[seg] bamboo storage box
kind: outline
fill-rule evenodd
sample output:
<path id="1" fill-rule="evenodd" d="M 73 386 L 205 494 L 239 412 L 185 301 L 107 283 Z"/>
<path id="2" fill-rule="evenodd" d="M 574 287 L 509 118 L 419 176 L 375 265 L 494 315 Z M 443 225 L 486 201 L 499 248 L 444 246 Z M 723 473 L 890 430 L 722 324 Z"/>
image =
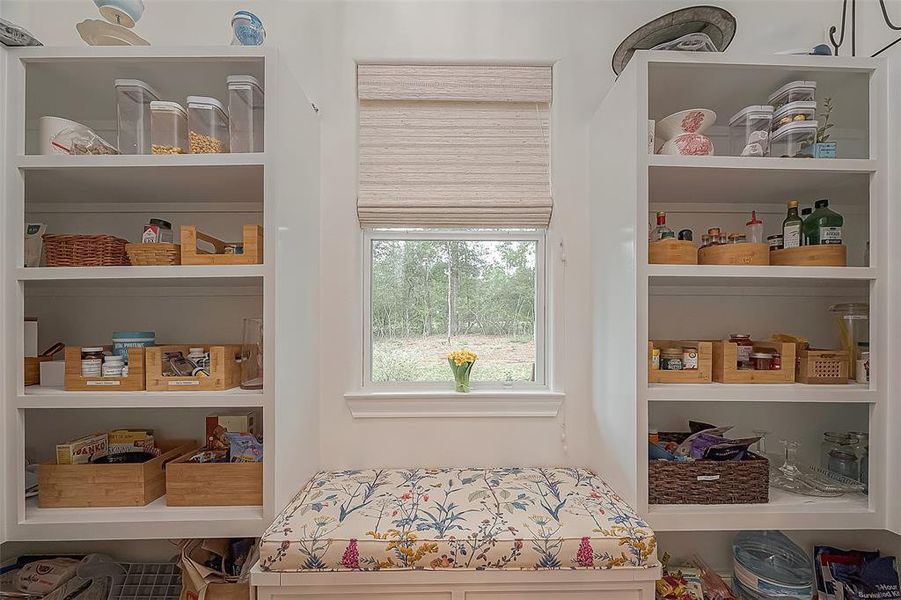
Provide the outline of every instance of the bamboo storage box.
<path id="1" fill-rule="evenodd" d="M 145 348 L 139 347 L 128 348 L 128 375 L 124 377 L 82 377 L 81 372 L 81 347 L 74 347 L 66 346 L 65 351 L 65 374 L 64 387 L 66 391 L 118 392 L 131 391 L 141 391 L 145 389 L 145 377 L 144 366 Z M 104 346 L 104 350 L 110 351 L 112 346 Z"/>
<path id="2" fill-rule="evenodd" d="M 263 462 L 209 463 L 194 463 L 186 462 L 194 452 L 192 451 L 169 463 L 166 468 L 166 504 L 172 506 L 262 506 Z"/>
<path id="3" fill-rule="evenodd" d="M 798 383 L 811 384 L 849 384 L 850 363 L 849 352 L 842 350 L 822 350 L 806 348 L 798 348 L 797 372 L 796 374 Z"/>
<path id="4" fill-rule="evenodd" d="M 166 490 L 165 464 L 195 448 L 196 444 L 192 442 L 159 442 L 158 446 L 164 451 L 160 456 L 141 464 L 72 464 L 68 465 L 42 464 L 38 466 L 38 481 L 39 485 L 38 504 L 40 508 L 123 507 L 135 507 L 144 506 L 164 495 Z"/>
<path id="5" fill-rule="evenodd" d="M 256 225 L 243 225 L 243 254 L 225 254 L 226 248 L 230 243 L 198 231 L 195 226 L 183 225 L 181 229 L 181 264 L 186 265 L 232 265 L 263 264 L 263 227 Z M 201 249 L 197 243 L 202 241 L 210 245 L 213 249 L 213 253 Z"/>
<path id="6" fill-rule="evenodd" d="M 147 390 L 152 391 L 223 391 L 240 386 L 241 370 L 240 359 L 241 345 L 201 345 L 169 345 L 146 348 Z M 201 347 L 210 354 L 210 376 L 162 376 L 162 357 L 167 352 L 182 352 L 183 356 L 188 356 L 191 347 Z"/>
<path id="7" fill-rule="evenodd" d="M 725 244 L 710 246 L 700 249 L 698 253 L 698 262 L 702 265 L 766 265 L 770 264 L 769 248 L 768 244 L 754 243 L 742 243 L 738 244 Z"/>
<path id="8" fill-rule="evenodd" d="M 836 244 L 825 244 L 781 249 L 770 251 L 770 264 L 774 265 L 789 266 L 847 266 L 847 246 Z"/>
<path id="9" fill-rule="evenodd" d="M 792 343 L 772 342 L 753 342 L 753 352 L 778 352 L 781 356 L 782 368 L 777 370 L 739 370 L 737 366 L 737 344 L 726 341 L 715 341 L 713 345 L 713 380 L 720 383 L 751 384 L 778 384 L 793 383 L 795 379 L 795 369 L 796 345 Z"/>
<path id="10" fill-rule="evenodd" d="M 685 264 L 694 265 L 698 264 L 698 249 L 692 241 L 671 239 L 665 239 L 650 242 L 648 246 L 648 264 Z"/>
<path id="11" fill-rule="evenodd" d="M 653 340 L 648 342 L 648 383 L 711 383 L 712 377 L 712 342 L 695 342 L 664 340 Z M 681 348 L 690 346 L 698 349 L 698 369 L 675 371 L 652 369 L 652 351 L 656 348 L 662 350 L 668 348 Z"/>

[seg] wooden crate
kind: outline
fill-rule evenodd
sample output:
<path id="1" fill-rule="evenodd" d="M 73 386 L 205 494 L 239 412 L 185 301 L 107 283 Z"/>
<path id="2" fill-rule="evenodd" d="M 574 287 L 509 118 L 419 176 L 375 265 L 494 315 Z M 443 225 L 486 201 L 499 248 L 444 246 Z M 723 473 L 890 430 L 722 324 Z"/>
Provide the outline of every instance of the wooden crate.
<path id="1" fill-rule="evenodd" d="M 800 383 L 809 384 L 849 384 L 850 362 L 849 353 L 844 350 L 828 350 L 805 348 L 798 348 L 796 380 Z"/>
<path id="2" fill-rule="evenodd" d="M 197 345 L 169 345 L 147 348 L 146 357 L 147 391 L 223 391 L 240 386 L 241 366 L 239 360 L 241 345 Z M 180 351 L 187 357 L 192 347 L 202 347 L 210 353 L 210 377 L 186 376 L 162 376 L 162 358 L 165 353 Z"/>
<path id="3" fill-rule="evenodd" d="M 653 340 L 648 342 L 648 383 L 710 383 L 712 379 L 712 342 L 704 342 L 662 340 Z M 698 351 L 698 369 L 675 371 L 652 369 L 652 352 L 654 348 L 662 349 L 669 348 L 681 348 L 690 345 L 697 347 Z"/>
<path id="4" fill-rule="evenodd" d="M 229 243 L 198 231 L 195 226 L 187 225 L 182 225 L 180 237 L 181 247 L 181 263 L 185 265 L 230 265 L 263 264 L 263 228 L 258 225 L 243 225 L 243 254 L 225 254 L 225 248 Z M 198 241 L 207 242 L 215 250 L 211 253 L 198 247 Z"/>
<path id="5" fill-rule="evenodd" d="M 81 347 L 66 346 L 65 351 L 65 366 L 64 389 L 70 391 L 114 392 L 141 391 L 145 389 L 145 348 L 138 347 L 128 348 L 128 377 L 82 377 L 81 372 Z M 104 346 L 104 350 L 111 350 L 111 346 Z"/>
<path id="6" fill-rule="evenodd" d="M 781 356 L 782 369 L 776 370 L 738 370 L 737 365 L 737 344 L 726 341 L 715 341 L 713 345 L 713 380 L 720 383 L 755 384 L 778 384 L 793 383 L 795 379 L 795 369 L 796 345 L 792 343 L 772 342 L 753 342 L 755 352 L 778 352 Z"/>
<path id="7" fill-rule="evenodd" d="M 38 505 L 42 508 L 121 507 L 135 507 L 144 506 L 164 495 L 166 490 L 165 464 L 197 447 L 195 442 L 157 442 L 163 452 L 160 456 L 141 464 L 74 464 L 70 465 L 42 464 L 38 466 L 38 480 L 39 484 Z"/>
<path id="8" fill-rule="evenodd" d="M 693 241 L 670 239 L 651 241 L 648 246 L 648 264 L 687 264 L 694 265 L 698 264 L 698 250 Z"/>
<path id="9" fill-rule="evenodd" d="M 805 246 L 774 250 L 770 254 L 770 264 L 774 265 L 791 266 L 847 266 L 847 246 L 836 244 L 827 244 L 823 245 Z"/>
<path id="10" fill-rule="evenodd" d="M 39 355 L 35 357 L 24 357 L 24 386 L 40 385 L 40 363 L 52 360 L 54 355 L 65 349 L 65 345 L 61 342 L 57 342 Z"/>
<path id="11" fill-rule="evenodd" d="M 229 463 L 195 463 L 185 462 L 195 453 L 192 451 L 169 463 L 166 468 L 166 503 L 170 506 L 261 506 L 262 501 L 263 462 Z"/>
<path id="12" fill-rule="evenodd" d="M 768 244 L 742 243 L 744 244 L 725 244 L 710 246 L 700 249 L 698 253 L 698 263 L 704 265 L 770 265 L 769 248 Z"/>

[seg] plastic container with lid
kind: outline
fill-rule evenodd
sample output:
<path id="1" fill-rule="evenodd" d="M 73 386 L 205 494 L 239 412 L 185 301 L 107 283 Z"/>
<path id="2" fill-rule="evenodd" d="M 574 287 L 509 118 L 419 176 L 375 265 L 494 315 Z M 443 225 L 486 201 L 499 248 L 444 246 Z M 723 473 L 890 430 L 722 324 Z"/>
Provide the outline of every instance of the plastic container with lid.
<path id="1" fill-rule="evenodd" d="M 768 100 L 768 104 L 773 106 L 775 110 L 779 110 L 783 106 L 790 103 L 800 101 L 815 101 L 817 81 L 805 81 L 801 80 L 788 83 L 784 85 L 770 95 Z"/>
<path id="2" fill-rule="evenodd" d="M 784 126 L 792 123 L 816 120 L 816 115 L 817 105 L 816 101 L 797 101 L 786 104 L 773 114 L 772 128 L 774 132 L 778 131 Z"/>
<path id="3" fill-rule="evenodd" d="M 262 152 L 264 139 L 264 93 L 262 85 L 255 77 L 248 75 L 233 75 L 226 77 L 229 91 L 229 102 L 228 107 L 230 152 Z"/>
<path id="4" fill-rule="evenodd" d="M 778 531 L 742 531 L 737 534 L 733 542 L 733 561 L 735 580 L 746 593 L 744 597 L 757 598 L 785 597 L 799 600 L 812 598 L 814 593 L 814 575 L 807 553 L 782 533 Z"/>
<path id="5" fill-rule="evenodd" d="M 154 101 L 150 103 L 151 115 L 151 138 L 153 154 L 183 154 L 188 153 L 188 117 L 187 112 L 179 103 L 166 101 Z"/>
<path id="6" fill-rule="evenodd" d="M 745 108 L 733 115 L 729 122 L 730 128 L 730 154 L 734 156 L 767 156 L 769 152 L 769 140 L 773 117 L 773 107 L 766 105 L 753 105 Z"/>
<path id="7" fill-rule="evenodd" d="M 215 98 L 198 96 L 191 96 L 187 97 L 188 111 L 189 141 L 190 153 L 229 153 L 229 119 L 221 102 Z"/>
<path id="8" fill-rule="evenodd" d="M 115 84 L 117 100 L 118 147 L 120 154 L 151 154 L 151 102 L 158 101 L 160 97 L 155 90 L 145 82 L 134 79 L 116 79 Z"/>
<path id="9" fill-rule="evenodd" d="M 252 46 L 261 45 L 265 39 L 266 33 L 261 21 L 254 13 L 244 10 L 239 10 L 234 13 L 231 21 L 233 34 L 231 45 L 237 45 Z"/>
<path id="10" fill-rule="evenodd" d="M 812 158 L 814 145 L 816 141 L 817 129 L 817 121 L 795 122 L 784 126 L 772 134 L 770 145 L 770 154 L 775 157 L 792 158 Z"/>

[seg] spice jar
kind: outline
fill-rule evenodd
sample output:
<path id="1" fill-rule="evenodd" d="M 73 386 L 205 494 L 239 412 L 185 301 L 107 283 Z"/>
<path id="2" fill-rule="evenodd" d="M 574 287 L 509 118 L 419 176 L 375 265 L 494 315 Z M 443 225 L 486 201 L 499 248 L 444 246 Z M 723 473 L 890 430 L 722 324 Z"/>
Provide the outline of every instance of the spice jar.
<path id="1" fill-rule="evenodd" d="M 755 352 L 750 355 L 754 370 L 772 370 L 772 365 L 773 356 L 771 353 L 759 352 Z"/>
<path id="2" fill-rule="evenodd" d="M 771 363 L 771 370 L 782 370 L 782 359 L 780 353 L 773 353 Z"/>
<path id="3" fill-rule="evenodd" d="M 728 242 L 732 244 L 747 243 L 746 234 L 737 233 L 733 233 L 728 235 Z"/>
<path id="4" fill-rule="evenodd" d="M 660 349 L 656 348 L 653 348 L 651 354 L 651 370 L 660 370 Z"/>
<path id="5" fill-rule="evenodd" d="M 661 351 L 660 366 L 661 370 L 666 370 L 677 371 L 683 369 L 682 356 L 682 351 L 678 348 L 666 348 Z"/>
<path id="6" fill-rule="evenodd" d="M 767 237 L 767 242 L 769 246 L 770 251 L 776 250 L 780 250 L 784 248 L 784 238 L 783 234 L 775 234 Z"/>
<path id="7" fill-rule="evenodd" d="M 753 368 L 751 361 L 751 354 L 753 351 L 753 343 L 750 334 L 744 334 L 734 333 L 730 335 L 730 342 L 736 344 L 737 348 L 736 354 L 737 356 L 737 368 L 740 370 L 747 370 Z"/>
<path id="8" fill-rule="evenodd" d="M 104 357 L 102 368 L 102 377 L 121 377 L 124 366 L 124 359 L 118 355 L 109 355 Z"/>
<path id="9" fill-rule="evenodd" d="M 103 351 L 102 347 L 83 347 L 81 353 L 81 373 L 82 377 L 100 377 L 102 372 Z"/>
<path id="10" fill-rule="evenodd" d="M 709 246 L 710 244 L 710 235 L 706 234 L 702 234 L 701 243 L 701 248 L 705 248 Z"/>
<path id="11" fill-rule="evenodd" d="M 682 347 L 682 370 L 694 370 L 698 369 L 698 350 L 694 347 Z"/>

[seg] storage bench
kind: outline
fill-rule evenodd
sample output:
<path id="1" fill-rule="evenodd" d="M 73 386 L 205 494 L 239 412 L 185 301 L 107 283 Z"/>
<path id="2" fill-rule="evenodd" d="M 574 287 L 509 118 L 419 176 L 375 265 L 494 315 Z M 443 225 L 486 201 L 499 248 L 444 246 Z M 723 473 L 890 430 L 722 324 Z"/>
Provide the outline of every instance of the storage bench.
<path id="1" fill-rule="evenodd" d="M 660 570 L 656 557 L 656 538 L 646 523 L 595 474 L 582 468 L 457 468 L 360 470 L 318 473 L 295 497 L 261 537 L 259 561 L 251 578 L 258 598 L 268 600 L 272 597 L 321 598 L 345 597 L 382 599 L 390 597 L 496 599 L 568 598 L 602 600 L 652 600 Z"/>

